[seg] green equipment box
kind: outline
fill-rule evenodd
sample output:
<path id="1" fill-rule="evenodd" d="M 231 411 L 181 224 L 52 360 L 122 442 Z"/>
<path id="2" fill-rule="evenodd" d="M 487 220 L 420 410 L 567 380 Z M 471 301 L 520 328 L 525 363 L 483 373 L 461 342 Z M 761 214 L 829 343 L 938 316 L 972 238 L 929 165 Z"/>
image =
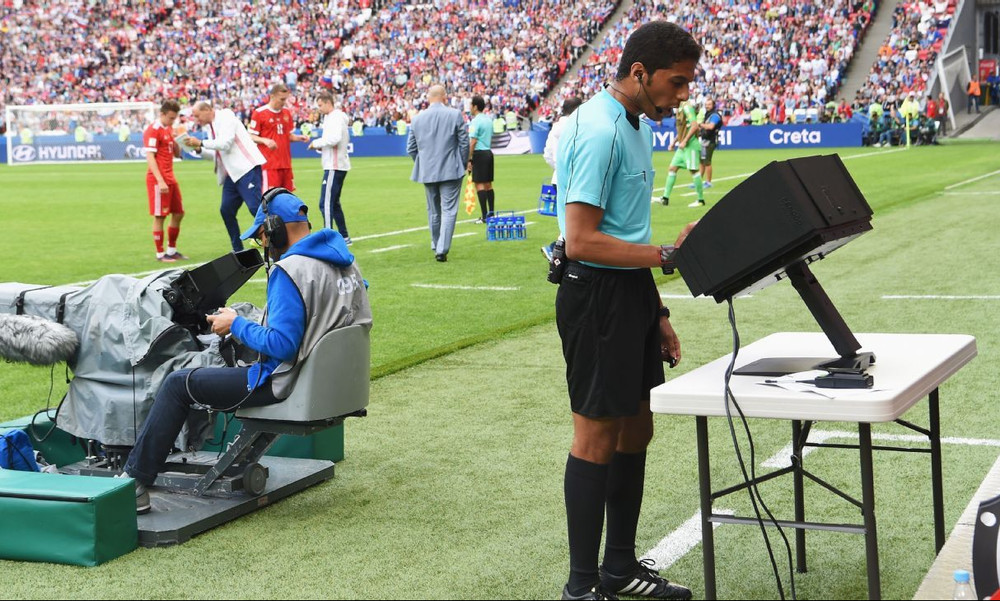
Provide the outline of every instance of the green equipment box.
<path id="1" fill-rule="evenodd" d="M 134 480 L 5 470 L 0 472 L 0 529 L 4 534 L 0 539 L 0 558 L 27 561 L 40 561 L 85 566 L 95 566 L 130 552 L 136 548 L 138 540 Z"/>

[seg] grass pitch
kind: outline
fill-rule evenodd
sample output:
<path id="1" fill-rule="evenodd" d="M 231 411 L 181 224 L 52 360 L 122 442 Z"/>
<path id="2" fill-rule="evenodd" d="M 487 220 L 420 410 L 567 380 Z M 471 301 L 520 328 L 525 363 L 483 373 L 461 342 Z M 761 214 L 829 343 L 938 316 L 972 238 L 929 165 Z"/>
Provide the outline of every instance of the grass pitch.
<path id="1" fill-rule="evenodd" d="M 356 159 L 345 184 L 343 202 L 359 265 L 368 280 L 375 319 L 371 417 L 347 422 L 347 455 L 334 480 L 173 548 L 143 549 L 95 569 L 1 561 L 9 597 L 194 598 L 240 595 L 250 597 L 556 598 L 566 577 L 562 474 L 571 431 L 559 341 L 553 324 L 555 287 L 545 282 L 540 246 L 556 236 L 555 219 L 530 213 L 527 242 L 487 242 L 482 226 L 461 222 L 447 264 L 435 263 L 428 238 L 422 186 L 408 181 L 410 162 L 405 159 Z M 875 211 L 874 230 L 812 267 L 853 331 L 969 333 L 977 336 L 980 356 L 942 388 L 942 434 L 957 437 L 998 440 L 995 410 L 1000 311 L 996 233 L 1000 224 L 996 144 L 967 144 L 905 150 L 841 149 L 845 163 Z M 57 285 L 92 280 L 108 273 L 139 273 L 159 268 L 153 257 L 142 165 L 0 167 L 0 213 L 6 226 L 0 250 L 7 259 L 0 280 Z M 875 456 L 883 588 L 885 598 L 911 597 L 934 557 L 926 457 Z M 659 416 L 650 458 L 638 551 L 648 550 L 694 515 L 698 508 L 693 419 Z M 809 533 L 810 572 L 796 577 L 799 598 L 864 598 L 864 548 L 856 535 Z M 208 163 L 186 162 L 176 166 L 187 212 L 178 248 L 196 260 L 208 260 L 229 251 L 218 210 L 219 191 Z M 742 598 L 772 598 L 777 595 L 758 530 L 723 525 L 716 532 L 720 595 Z M 669 301 L 684 350 L 683 372 L 731 350 L 724 308 L 702 298 Z M 818 329 L 790 286 L 776 285 L 736 304 L 741 336 L 747 343 L 776 331 Z M 946 518 L 953 524 L 997 455 L 995 446 L 955 444 L 944 448 Z M 497 158 L 497 208 L 530 212 L 550 171 L 538 155 Z M 24 416 L 46 405 L 51 370 L 6 364 L 0 366 L 0 419 Z M 802 152 L 727 151 L 716 154 L 715 186 L 706 193 L 709 205 L 763 164 Z M 652 206 L 655 242 L 671 242 L 682 225 L 704 212 L 685 208 L 688 178 L 682 173 L 670 207 Z M 823 449 L 810 457 L 812 468 L 858 494 L 856 457 Z M 722 420 L 712 420 L 714 481 L 735 481 L 737 471 Z M 788 443 L 785 423 L 752 422 L 761 461 Z M 700 546 L 670 567 L 667 576 L 703 591 Z M 316 160 L 295 163 L 298 191 L 315 213 L 320 173 Z M 845 504 L 810 489 L 808 511 L 848 522 L 859 519 Z M 789 492 L 776 482 L 762 490 L 773 509 L 790 514 Z M 250 283 L 234 299 L 263 303 L 263 283 Z M 685 295 L 681 279 L 660 277 L 661 293 Z M 669 157 L 663 152 L 654 158 L 661 187 Z M 898 295 L 982 298 L 890 300 Z M 925 407 L 917 406 L 907 418 L 925 424 Z M 847 424 L 820 424 L 817 429 L 850 430 Z M 53 401 L 66 389 L 57 375 Z"/>

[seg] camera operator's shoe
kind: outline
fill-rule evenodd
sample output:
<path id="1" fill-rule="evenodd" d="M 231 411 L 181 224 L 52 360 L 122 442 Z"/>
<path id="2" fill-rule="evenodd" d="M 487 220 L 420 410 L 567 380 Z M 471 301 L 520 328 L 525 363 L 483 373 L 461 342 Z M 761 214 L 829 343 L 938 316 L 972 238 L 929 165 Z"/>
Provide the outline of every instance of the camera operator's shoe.
<path id="1" fill-rule="evenodd" d="M 651 559 L 644 559 L 637 563 L 635 573 L 625 576 L 619 576 L 611 574 L 605 570 L 603 565 L 600 569 L 601 586 L 608 591 L 613 591 L 617 594 L 662 599 L 673 599 L 685 601 L 691 599 L 693 593 L 686 587 L 672 583 L 660 576 L 659 572 L 651 567 L 656 563 Z"/>
<path id="2" fill-rule="evenodd" d="M 137 514 L 145 514 L 151 510 L 151 501 L 149 493 L 145 486 L 137 480 L 134 481 L 135 487 L 136 511 Z M 125 471 L 114 477 L 117 478 L 131 478 Z"/>
<path id="3" fill-rule="evenodd" d="M 172 253 L 165 255 L 175 261 L 181 260 L 181 261 L 185 260 L 189 260 L 189 258 L 178 251 Z"/>
<path id="4" fill-rule="evenodd" d="M 562 600 L 569 600 L 573 601 L 578 600 L 616 600 L 619 598 L 612 593 L 603 589 L 600 583 L 579 596 L 573 596 L 569 591 L 567 587 L 564 587 L 561 597 Z"/>
<path id="5" fill-rule="evenodd" d="M 177 261 L 177 259 L 171 255 L 158 255 L 156 258 L 157 261 L 162 262 L 172 263 Z"/>

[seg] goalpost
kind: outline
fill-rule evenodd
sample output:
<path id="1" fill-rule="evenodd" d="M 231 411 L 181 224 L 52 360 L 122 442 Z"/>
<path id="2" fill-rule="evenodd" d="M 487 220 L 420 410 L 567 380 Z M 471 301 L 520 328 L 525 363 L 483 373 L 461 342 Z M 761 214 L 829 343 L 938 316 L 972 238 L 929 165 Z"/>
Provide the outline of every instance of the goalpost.
<path id="1" fill-rule="evenodd" d="M 48 104 L 44 105 L 12 105 L 5 108 L 7 156 L 7 163 L 11 165 L 94 162 L 145 161 L 142 143 L 142 132 L 156 117 L 158 106 L 151 102 L 126 102 L 119 103 Z"/>
<path id="2" fill-rule="evenodd" d="M 947 118 L 953 131 L 955 127 L 954 111 L 955 107 L 955 97 L 961 99 L 959 106 L 963 106 L 965 99 L 964 89 L 971 79 L 968 57 L 965 46 L 961 46 L 945 54 L 939 56 L 935 65 L 940 87 L 948 100 L 949 106 Z"/>

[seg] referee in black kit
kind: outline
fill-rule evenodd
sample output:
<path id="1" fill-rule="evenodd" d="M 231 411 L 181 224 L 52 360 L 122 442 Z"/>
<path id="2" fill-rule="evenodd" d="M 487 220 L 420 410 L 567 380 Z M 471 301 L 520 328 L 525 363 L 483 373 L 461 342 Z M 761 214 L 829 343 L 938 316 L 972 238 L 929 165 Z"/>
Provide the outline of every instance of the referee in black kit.
<path id="1" fill-rule="evenodd" d="M 648 391 L 664 381 L 663 360 L 675 365 L 681 357 L 679 340 L 669 321 L 669 311 L 663 307 L 650 268 L 672 265 L 672 247 L 651 244 L 650 201 L 654 179 L 651 127 L 639 118 L 643 114 L 657 120 L 685 99 L 703 49 L 688 32 L 674 24 L 658 21 L 639 26 L 627 40 L 615 80 L 570 116 L 560 140 L 557 163 L 559 223 L 568 259 L 556 297 L 557 324 L 562 342 L 575 433 L 566 466 L 564 487 L 569 539 L 570 573 L 562 599 L 616 599 L 617 593 L 667 599 L 690 599 L 691 591 L 660 576 L 649 560 L 638 562 L 634 542 L 643 495 L 647 447 L 654 433 Z M 607 532 L 603 561 L 597 566 L 606 510 Z M 675 244 L 680 246 L 693 224 L 683 229 Z"/>

